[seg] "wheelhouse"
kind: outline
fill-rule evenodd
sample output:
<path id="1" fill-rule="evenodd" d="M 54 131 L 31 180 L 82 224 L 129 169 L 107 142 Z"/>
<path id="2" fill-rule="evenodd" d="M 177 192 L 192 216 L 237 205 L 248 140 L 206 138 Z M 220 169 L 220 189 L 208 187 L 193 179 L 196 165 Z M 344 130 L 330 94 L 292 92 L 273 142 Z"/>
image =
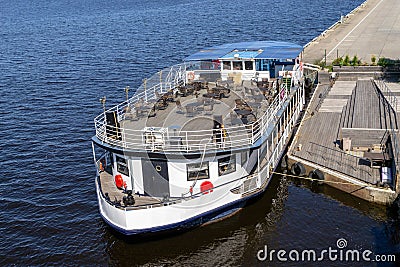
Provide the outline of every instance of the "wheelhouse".
<path id="1" fill-rule="evenodd" d="M 299 68 L 301 68 L 299 56 L 303 48 L 295 44 L 284 42 L 261 41 L 259 42 L 245 42 L 218 46 L 204 49 L 186 58 L 185 61 L 198 61 L 209 62 L 212 64 L 199 66 L 198 71 L 209 71 L 213 70 L 221 72 L 221 80 L 227 80 L 230 76 L 237 80 L 253 80 L 257 81 L 274 79 L 279 77 L 294 76 Z M 302 77 L 296 76 L 297 81 Z"/>

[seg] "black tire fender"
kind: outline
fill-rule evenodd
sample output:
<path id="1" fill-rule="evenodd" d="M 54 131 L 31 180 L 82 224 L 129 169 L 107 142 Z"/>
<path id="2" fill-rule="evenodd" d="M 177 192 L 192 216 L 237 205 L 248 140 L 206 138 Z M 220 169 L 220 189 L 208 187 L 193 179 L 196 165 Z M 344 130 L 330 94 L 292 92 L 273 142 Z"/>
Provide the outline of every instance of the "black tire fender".
<path id="1" fill-rule="evenodd" d="M 293 175 L 300 176 L 304 176 L 306 174 L 306 170 L 304 165 L 302 163 L 298 162 L 297 162 L 293 164 L 291 168 L 291 172 Z"/>
<path id="2" fill-rule="evenodd" d="M 309 178 L 310 178 L 323 181 L 324 179 L 324 173 L 321 171 L 317 169 L 314 170 L 309 173 Z"/>

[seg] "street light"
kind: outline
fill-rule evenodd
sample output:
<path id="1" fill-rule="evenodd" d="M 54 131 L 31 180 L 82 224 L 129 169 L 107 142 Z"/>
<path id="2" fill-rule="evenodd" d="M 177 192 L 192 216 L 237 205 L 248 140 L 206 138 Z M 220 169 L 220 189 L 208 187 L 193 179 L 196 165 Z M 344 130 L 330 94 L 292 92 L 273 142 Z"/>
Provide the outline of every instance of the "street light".
<path id="1" fill-rule="evenodd" d="M 129 86 L 126 86 L 124 90 L 125 90 L 126 98 L 127 104 L 128 102 L 128 96 L 130 88 Z"/>
<path id="2" fill-rule="evenodd" d="M 102 96 L 104 97 L 100 98 L 100 103 L 101 103 L 103 107 L 103 111 L 105 114 L 106 108 L 106 96 Z"/>

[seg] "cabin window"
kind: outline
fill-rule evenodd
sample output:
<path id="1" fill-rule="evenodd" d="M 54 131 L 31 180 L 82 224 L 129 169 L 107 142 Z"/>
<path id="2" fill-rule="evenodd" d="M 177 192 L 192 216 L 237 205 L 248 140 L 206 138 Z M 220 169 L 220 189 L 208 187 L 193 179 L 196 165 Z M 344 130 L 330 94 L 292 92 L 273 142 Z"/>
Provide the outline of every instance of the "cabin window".
<path id="1" fill-rule="evenodd" d="M 236 70 L 243 70 L 242 61 L 233 61 L 233 69 Z"/>
<path id="2" fill-rule="evenodd" d="M 122 174 L 129 176 L 129 171 L 126 159 L 122 157 L 116 156 L 117 171 Z"/>
<path id="3" fill-rule="evenodd" d="M 224 61 L 223 64 L 223 70 L 231 70 L 231 62 L 229 61 Z"/>
<path id="4" fill-rule="evenodd" d="M 241 152 L 241 166 L 243 167 L 246 163 L 248 159 L 247 155 L 247 151 L 243 151 L 245 152 Z"/>
<path id="5" fill-rule="evenodd" d="M 187 180 L 189 181 L 203 179 L 208 179 L 209 177 L 209 163 L 207 160 L 207 162 L 188 164 L 187 165 Z"/>
<path id="6" fill-rule="evenodd" d="M 247 61 L 243 62 L 245 63 L 245 70 L 253 70 L 253 62 L 251 61 Z"/>
<path id="7" fill-rule="evenodd" d="M 218 160 L 218 170 L 219 176 L 225 175 L 236 171 L 236 156 L 234 155 L 230 155 L 232 156 L 225 157 Z"/>

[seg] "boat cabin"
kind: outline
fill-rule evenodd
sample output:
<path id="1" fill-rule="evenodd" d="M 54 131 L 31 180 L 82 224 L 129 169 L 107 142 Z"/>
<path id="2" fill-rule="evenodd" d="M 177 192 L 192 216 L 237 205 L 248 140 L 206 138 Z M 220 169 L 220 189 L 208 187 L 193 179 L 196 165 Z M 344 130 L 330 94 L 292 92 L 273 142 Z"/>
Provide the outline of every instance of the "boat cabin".
<path id="1" fill-rule="evenodd" d="M 185 61 L 197 61 L 201 60 L 203 62 L 201 66 L 197 66 L 197 70 L 189 74 L 188 77 L 192 77 L 194 80 L 199 79 L 203 76 L 208 76 L 213 77 L 212 73 L 216 71 L 220 72 L 222 80 L 228 80 L 232 78 L 236 82 L 244 80 L 262 81 L 271 80 L 281 77 L 293 76 L 296 74 L 296 70 L 302 67 L 300 63 L 299 55 L 302 51 L 302 47 L 298 45 L 286 42 L 262 41 L 258 42 L 245 42 L 218 46 L 204 49 L 186 58 Z M 301 78 L 296 76 L 297 81 Z M 208 62 L 211 64 L 204 64 Z"/>

